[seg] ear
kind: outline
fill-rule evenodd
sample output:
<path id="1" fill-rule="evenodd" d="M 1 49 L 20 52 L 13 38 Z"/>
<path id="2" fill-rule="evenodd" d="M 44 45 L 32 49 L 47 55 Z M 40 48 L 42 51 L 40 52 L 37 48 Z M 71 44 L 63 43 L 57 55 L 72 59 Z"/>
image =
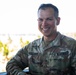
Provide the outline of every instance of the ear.
<path id="1" fill-rule="evenodd" d="M 59 18 L 58 16 L 56 25 L 59 25 L 60 23 L 60 16 Z"/>

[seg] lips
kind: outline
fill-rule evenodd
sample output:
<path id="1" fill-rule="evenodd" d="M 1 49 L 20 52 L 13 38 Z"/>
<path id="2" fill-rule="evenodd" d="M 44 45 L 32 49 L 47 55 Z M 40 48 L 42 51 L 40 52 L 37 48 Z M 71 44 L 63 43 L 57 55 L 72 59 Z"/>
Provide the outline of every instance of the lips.
<path id="1" fill-rule="evenodd" d="M 48 27 L 46 28 L 42 28 L 43 31 L 46 32 L 51 28 Z"/>

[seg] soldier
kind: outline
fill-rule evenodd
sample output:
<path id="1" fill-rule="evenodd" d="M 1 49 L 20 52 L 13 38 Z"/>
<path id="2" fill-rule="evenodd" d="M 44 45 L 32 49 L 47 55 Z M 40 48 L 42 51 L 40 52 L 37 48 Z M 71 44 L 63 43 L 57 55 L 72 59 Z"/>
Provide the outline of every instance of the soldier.
<path id="1" fill-rule="evenodd" d="M 57 26 L 58 26 L 60 22 L 59 11 L 57 7 L 55 5 L 51 4 L 41 4 L 39 8 L 38 9 L 38 27 L 39 31 L 43 34 L 43 37 L 35 40 L 19 50 L 17 54 L 9 61 L 8 62 L 6 66 L 6 70 L 8 74 L 9 75 L 76 75 L 75 70 L 76 72 L 76 40 L 70 37 L 66 36 L 62 34 L 58 31 L 57 30 Z M 29 73 L 27 73 L 23 71 L 26 67 L 29 67 Z"/>

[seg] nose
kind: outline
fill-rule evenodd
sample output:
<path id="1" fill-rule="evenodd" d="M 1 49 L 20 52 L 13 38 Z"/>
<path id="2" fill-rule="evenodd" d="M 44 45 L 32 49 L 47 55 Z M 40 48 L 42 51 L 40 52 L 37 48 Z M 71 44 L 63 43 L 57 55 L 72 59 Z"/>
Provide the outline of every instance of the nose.
<path id="1" fill-rule="evenodd" d="M 43 20 L 42 25 L 43 26 L 45 26 L 47 24 L 46 20 Z"/>

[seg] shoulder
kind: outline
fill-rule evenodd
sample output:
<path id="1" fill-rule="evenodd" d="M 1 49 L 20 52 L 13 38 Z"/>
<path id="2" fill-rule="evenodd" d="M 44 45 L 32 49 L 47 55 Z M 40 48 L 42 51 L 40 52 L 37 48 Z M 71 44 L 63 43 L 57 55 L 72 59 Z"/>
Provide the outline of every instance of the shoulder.
<path id="1" fill-rule="evenodd" d="M 27 45 L 22 48 L 23 49 L 27 49 L 31 48 L 35 46 L 39 46 L 41 42 L 42 38 L 38 38 L 40 39 L 36 39 L 31 42 Z"/>
<path id="2" fill-rule="evenodd" d="M 74 38 L 64 35 L 63 34 L 61 40 L 63 44 L 64 44 L 70 48 L 72 48 L 76 47 L 76 40 Z"/>
<path id="3" fill-rule="evenodd" d="M 62 38 L 65 42 L 70 43 L 76 43 L 76 40 L 74 38 L 64 35 L 62 35 Z"/>
<path id="4" fill-rule="evenodd" d="M 31 42 L 31 43 L 33 46 L 38 45 L 36 46 L 40 45 L 41 41 L 42 43 L 42 38 L 38 38 L 40 39 L 37 39 Z"/>

